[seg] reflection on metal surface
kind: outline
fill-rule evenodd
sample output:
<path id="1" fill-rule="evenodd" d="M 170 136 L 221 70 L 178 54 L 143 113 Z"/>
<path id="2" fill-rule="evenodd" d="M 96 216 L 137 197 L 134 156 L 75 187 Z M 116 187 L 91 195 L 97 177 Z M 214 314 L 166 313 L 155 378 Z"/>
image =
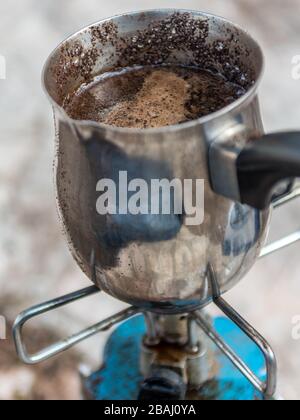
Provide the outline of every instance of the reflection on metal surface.
<path id="1" fill-rule="evenodd" d="M 236 257 L 247 254 L 247 253 L 258 241 L 261 231 L 260 211 L 255 211 L 249 207 L 236 203 L 230 213 L 230 222 L 225 234 L 224 249 L 224 256 L 232 255 Z"/>

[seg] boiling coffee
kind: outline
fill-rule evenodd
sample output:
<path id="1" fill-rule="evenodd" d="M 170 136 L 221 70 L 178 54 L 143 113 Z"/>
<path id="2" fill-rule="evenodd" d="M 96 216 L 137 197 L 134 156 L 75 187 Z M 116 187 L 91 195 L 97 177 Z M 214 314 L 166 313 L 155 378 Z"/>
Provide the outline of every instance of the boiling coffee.
<path id="1" fill-rule="evenodd" d="M 169 126 L 197 119 L 219 110 L 233 102 L 245 93 L 244 88 L 225 79 L 223 75 L 192 67 L 168 66 L 150 67 L 144 67 L 128 68 L 118 72 L 107 73 L 94 79 L 91 83 L 83 85 L 65 101 L 65 109 L 70 116 L 77 120 L 88 120 L 118 127 L 138 128 L 142 129 Z"/>

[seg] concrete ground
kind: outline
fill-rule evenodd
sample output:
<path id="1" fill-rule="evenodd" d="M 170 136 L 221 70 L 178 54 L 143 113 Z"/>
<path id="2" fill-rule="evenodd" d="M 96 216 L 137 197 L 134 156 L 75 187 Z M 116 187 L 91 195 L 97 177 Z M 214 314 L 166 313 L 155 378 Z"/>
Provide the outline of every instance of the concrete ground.
<path id="1" fill-rule="evenodd" d="M 196 0 L 174 1 L 142 0 L 114 0 L 110 2 L 95 0 L 22 0 L 0 1 L 0 55 L 5 57 L 7 65 L 7 80 L 0 80 L 0 120 L 1 126 L 0 157 L 0 314 L 13 320 L 20 309 L 89 284 L 70 256 L 58 226 L 52 182 L 52 160 L 54 145 L 54 135 L 51 109 L 40 85 L 40 75 L 43 64 L 50 51 L 66 36 L 89 23 L 114 14 L 134 10 L 161 7 L 180 7 L 203 10 L 225 16 L 247 28 L 262 45 L 266 56 L 266 70 L 260 93 L 264 119 L 267 131 L 300 128 L 300 81 L 292 77 L 292 58 L 300 53 L 300 0 Z M 300 365 L 299 361 L 300 341 L 292 337 L 293 322 L 300 313 L 300 243 L 272 257 L 259 261 L 251 272 L 238 287 L 228 294 L 227 298 L 272 344 L 278 356 L 280 379 L 280 391 L 287 399 L 300 399 Z M 75 305 L 39 322 L 38 327 L 55 329 L 56 334 L 65 335 L 102 318 L 123 305 L 104 295 Z M 300 227 L 299 201 L 274 215 L 271 231 L 271 238 L 277 238 Z M 79 348 L 86 364 L 96 365 L 105 338 L 101 337 L 84 344 Z M 18 381 L 16 369 L 9 370 L 11 376 L 10 380 L 3 373 L 8 367 L 2 362 L 0 373 L 1 388 L 5 390 L 3 396 L 16 395 L 5 388 Z M 24 395 L 31 395 L 25 388 Z M 0 354 L 3 347 L 0 341 Z M 49 391 L 48 398 L 54 394 Z"/>

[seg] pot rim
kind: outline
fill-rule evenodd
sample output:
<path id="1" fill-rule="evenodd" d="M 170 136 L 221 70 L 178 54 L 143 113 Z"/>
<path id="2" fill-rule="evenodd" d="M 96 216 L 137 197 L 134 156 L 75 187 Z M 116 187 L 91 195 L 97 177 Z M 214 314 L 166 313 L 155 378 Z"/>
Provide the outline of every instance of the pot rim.
<path id="1" fill-rule="evenodd" d="M 84 128 L 102 129 L 113 133 L 138 135 L 142 133 L 145 134 L 162 134 L 193 128 L 200 125 L 204 125 L 238 110 L 243 107 L 248 105 L 256 94 L 264 73 L 265 63 L 264 55 L 262 49 L 259 44 L 248 31 L 244 29 L 239 25 L 228 19 L 214 14 L 189 9 L 173 8 L 157 8 L 124 13 L 112 16 L 101 20 L 86 26 L 68 37 L 57 46 L 49 56 L 44 65 L 42 73 L 42 86 L 53 107 L 60 112 L 66 122 Z M 245 94 L 230 104 L 217 111 L 191 121 L 173 125 L 155 128 L 147 128 L 143 129 L 135 128 L 117 127 L 89 120 L 75 120 L 69 116 L 62 106 L 59 105 L 49 92 L 46 85 L 46 78 L 50 65 L 52 59 L 55 55 L 65 44 L 95 25 L 99 25 L 119 19 L 126 16 L 132 16 L 146 14 L 159 13 L 165 14 L 170 13 L 189 13 L 193 16 L 197 16 L 206 17 L 211 20 L 214 19 L 221 21 L 242 33 L 254 44 L 260 57 L 260 69 L 253 85 L 249 88 Z"/>

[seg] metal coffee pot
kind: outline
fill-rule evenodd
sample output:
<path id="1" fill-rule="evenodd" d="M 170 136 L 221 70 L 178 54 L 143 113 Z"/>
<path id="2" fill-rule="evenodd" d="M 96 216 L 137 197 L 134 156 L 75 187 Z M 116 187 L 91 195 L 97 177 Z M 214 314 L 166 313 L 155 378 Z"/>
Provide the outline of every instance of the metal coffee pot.
<path id="1" fill-rule="evenodd" d="M 167 314 L 188 312 L 204 306 L 211 302 L 213 293 L 208 271 L 213 272 L 222 294 L 239 282 L 254 264 L 266 240 L 273 200 L 291 191 L 294 177 L 300 176 L 300 133 L 264 134 L 257 93 L 263 70 L 263 54 L 258 44 L 242 29 L 222 18 L 198 12 L 175 10 L 156 10 L 122 15 L 91 25 L 66 40 L 50 56 L 44 71 L 44 84 L 54 109 L 56 126 L 57 148 L 55 169 L 58 204 L 63 225 L 73 256 L 86 274 L 100 289 L 117 298 L 146 310 Z M 75 89 L 99 74 L 126 67 L 163 64 L 195 66 L 222 73 L 230 80 L 247 87 L 247 93 L 227 107 L 200 119 L 169 127 L 142 130 L 111 127 L 90 121 L 71 120 L 64 108 L 65 102 Z M 204 222 L 198 225 L 185 224 L 186 217 L 175 214 L 163 215 L 128 214 L 100 215 L 95 208 L 98 197 L 97 184 L 100 179 L 107 178 L 117 181 L 121 171 L 126 171 L 130 179 L 141 178 L 149 182 L 154 179 L 204 180 Z"/>

